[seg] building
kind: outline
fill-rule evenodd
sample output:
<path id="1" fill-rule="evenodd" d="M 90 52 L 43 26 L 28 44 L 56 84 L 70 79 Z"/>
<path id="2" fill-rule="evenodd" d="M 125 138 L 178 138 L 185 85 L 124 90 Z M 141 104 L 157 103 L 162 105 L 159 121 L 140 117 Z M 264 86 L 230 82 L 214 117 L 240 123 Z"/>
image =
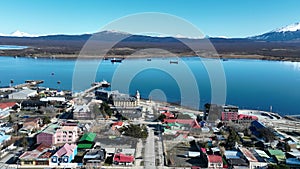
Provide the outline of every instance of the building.
<path id="1" fill-rule="evenodd" d="M 206 120 L 211 122 L 215 122 L 217 120 L 221 119 L 221 120 L 226 122 L 227 121 L 232 121 L 237 120 L 238 112 L 238 108 L 237 106 L 227 105 L 208 104 L 207 104 L 205 105 L 204 120 Z"/>
<path id="2" fill-rule="evenodd" d="M 241 148 L 240 146 L 239 151 L 242 153 L 249 165 L 249 169 L 253 169 L 267 167 L 268 163 L 263 159 L 257 159 L 251 151 L 246 148 L 242 147 Z"/>
<path id="3" fill-rule="evenodd" d="M 221 112 L 222 110 L 221 116 L 221 120 L 224 121 L 237 121 L 238 119 L 238 107 L 236 106 L 228 105 L 225 105 L 221 106 Z"/>
<path id="4" fill-rule="evenodd" d="M 72 125 L 53 124 L 49 126 L 37 135 L 37 144 L 39 144 L 43 143 L 51 145 L 67 143 L 75 143 L 77 140 L 79 136 L 78 135 L 78 127 L 73 125 Z"/>
<path id="5" fill-rule="evenodd" d="M 11 109 L 18 104 L 15 102 L 7 102 L 5 103 L 0 103 L 0 112 L 3 111 L 5 111 Z"/>
<path id="6" fill-rule="evenodd" d="M 83 163 L 88 167 L 89 166 L 95 166 L 99 167 L 101 166 L 101 162 L 103 162 L 106 158 L 106 153 L 105 149 L 92 149 L 94 150 L 90 150 L 84 155 L 83 159 Z"/>
<path id="7" fill-rule="evenodd" d="M 217 155 L 207 155 L 208 163 L 208 168 L 219 168 L 219 169 L 223 168 L 223 160 L 221 156 Z"/>
<path id="8" fill-rule="evenodd" d="M 172 129 L 173 130 L 188 130 L 192 128 L 198 129 L 201 128 L 199 124 L 196 119 L 164 119 L 163 122 L 165 127 L 168 128 Z"/>
<path id="9" fill-rule="evenodd" d="M 50 163 L 50 158 L 53 152 L 48 150 L 52 147 L 50 145 L 44 144 L 40 144 L 38 147 L 31 151 L 26 151 L 18 158 L 20 159 L 20 163 L 23 167 L 23 165 L 28 165 L 32 166 L 37 165 L 49 165 Z"/>
<path id="10" fill-rule="evenodd" d="M 93 148 L 93 147 L 95 143 L 94 141 L 96 136 L 96 133 L 88 132 L 90 133 L 85 133 L 80 139 L 78 142 L 78 149 L 89 149 Z"/>
<path id="11" fill-rule="evenodd" d="M 11 139 L 11 135 L 6 135 L 4 132 L 0 132 L 0 146 L 2 146 L 5 142 L 10 140 Z"/>
<path id="12" fill-rule="evenodd" d="M 275 158 L 276 162 L 279 163 L 284 163 L 286 159 L 285 153 L 282 151 L 278 149 L 268 149 L 267 153 L 272 157 Z"/>
<path id="13" fill-rule="evenodd" d="M 134 156 L 132 155 L 126 155 L 122 153 L 117 153 L 115 154 L 114 155 L 113 160 L 113 164 L 118 165 L 133 165 L 134 161 Z"/>
<path id="14" fill-rule="evenodd" d="M 33 97 L 37 95 L 37 91 L 35 90 L 27 89 L 23 89 L 23 90 L 9 94 L 8 97 L 10 99 L 22 100 L 29 99 L 31 97 Z"/>
<path id="15" fill-rule="evenodd" d="M 91 113 L 89 108 L 88 105 L 84 104 L 85 105 L 74 105 L 73 115 L 73 119 L 82 120 L 83 120 L 91 119 Z"/>
<path id="16" fill-rule="evenodd" d="M 29 111 L 34 110 L 32 111 L 40 109 L 41 107 L 45 107 L 48 105 L 46 104 L 48 103 L 37 100 L 25 100 L 21 102 L 21 109 L 23 110 L 27 110 Z"/>
<path id="17" fill-rule="evenodd" d="M 29 134 L 30 133 L 35 130 L 41 129 L 40 128 L 43 124 L 43 120 L 39 117 L 29 117 L 31 118 L 26 118 L 23 124 L 23 127 L 18 131 L 21 133 Z"/>
<path id="18" fill-rule="evenodd" d="M 241 152 L 237 151 L 230 150 L 226 150 L 224 154 L 225 160 L 226 158 L 227 163 L 230 168 L 248 168 L 248 164 L 245 159 L 242 158 L 241 156 L 242 156 Z"/>
<path id="19" fill-rule="evenodd" d="M 239 114 L 237 118 L 238 118 L 237 122 L 243 124 L 249 124 L 253 121 L 258 120 L 258 117 L 257 116 L 249 115 Z"/>
<path id="20" fill-rule="evenodd" d="M 112 103 L 114 106 L 118 108 L 119 107 L 123 108 L 126 107 L 126 108 L 131 107 L 136 107 L 138 106 L 138 102 L 136 98 L 134 97 L 132 97 L 127 94 L 122 94 L 118 93 L 120 94 L 112 94 L 111 97 Z"/>
<path id="21" fill-rule="evenodd" d="M 51 156 L 51 159 L 50 166 L 61 165 L 68 163 L 72 163 L 71 162 L 75 157 L 77 154 L 77 145 L 75 144 L 70 144 L 66 143 L 55 153 Z"/>
<path id="22" fill-rule="evenodd" d="M 116 90 L 117 91 L 107 91 L 102 89 L 100 90 L 96 90 L 95 93 L 96 99 L 103 100 L 101 101 L 109 102 L 112 94 L 118 94 L 120 93 Z"/>

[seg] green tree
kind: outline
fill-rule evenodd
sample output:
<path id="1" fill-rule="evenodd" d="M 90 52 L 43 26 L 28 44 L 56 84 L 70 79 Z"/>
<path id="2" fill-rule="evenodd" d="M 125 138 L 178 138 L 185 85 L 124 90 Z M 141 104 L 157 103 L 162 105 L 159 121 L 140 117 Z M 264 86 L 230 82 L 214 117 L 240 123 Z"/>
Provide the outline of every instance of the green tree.
<path id="1" fill-rule="evenodd" d="M 9 123 L 12 123 L 13 121 L 11 115 L 9 115 L 8 120 Z"/>
<path id="2" fill-rule="evenodd" d="M 232 148 L 234 147 L 236 142 L 240 143 L 240 139 L 237 133 L 233 128 L 229 127 L 228 130 L 229 128 L 229 133 L 228 137 L 226 141 L 226 147 L 228 148 Z"/>
<path id="3" fill-rule="evenodd" d="M 162 114 L 160 114 L 160 115 L 157 119 L 157 120 L 162 121 L 166 118 L 166 115 Z"/>
<path id="4" fill-rule="evenodd" d="M 148 137 L 148 133 L 147 128 L 145 125 L 139 126 L 141 125 L 135 125 L 131 124 L 127 126 L 125 126 L 119 129 L 120 132 L 127 136 L 133 137 L 136 138 L 146 138 Z"/>
<path id="5" fill-rule="evenodd" d="M 21 143 L 20 143 L 22 147 L 26 150 L 27 150 L 29 143 L 26 137 L 24 135 L 21 139 Z"/>
<path id="6" fill-rule="evenodd" d="M 101 110 L 101 112 L 104 116 L 107 115 L 110 117 L 112 116 L 113 112 L 110 107 L 107 103 L 103 102 L 101 105 L 100 112 Z"/>
<path id="7" fill-rule="evenodd" d="M 46 116 L 43 117 L 43 122 L 44 124 L 48 124 L 52 122 L 51 121 L 50 117 Z"/>

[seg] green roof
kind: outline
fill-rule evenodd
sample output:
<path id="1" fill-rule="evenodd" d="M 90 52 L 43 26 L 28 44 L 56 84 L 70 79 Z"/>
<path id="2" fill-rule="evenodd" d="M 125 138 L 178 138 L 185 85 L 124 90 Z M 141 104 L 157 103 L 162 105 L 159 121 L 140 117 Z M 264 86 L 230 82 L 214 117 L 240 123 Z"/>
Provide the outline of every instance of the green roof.
<path id="1" fill-rule="evenodd" d="M 88 132 L 90 133 L 86 133 L 80 138 L 79 142 L 86 141 L 93 142 L 96 136 L 96 133 Z"/>
<path id="2" fill-rule="evenodd" d="M 285 153 L 284 155 L 283 151 L 277 149 L 273 150 L 274 149 L 270 149 L 268 150 L 270 154 L 274 156 L 280 161 L 286 160 L 285 159 Z"/>
<path id="3" fill-rule="evenodd" d="M 79 143 L 77 147 L 79 149 L 89 149 L 93 147 L 93 143 Z"/>

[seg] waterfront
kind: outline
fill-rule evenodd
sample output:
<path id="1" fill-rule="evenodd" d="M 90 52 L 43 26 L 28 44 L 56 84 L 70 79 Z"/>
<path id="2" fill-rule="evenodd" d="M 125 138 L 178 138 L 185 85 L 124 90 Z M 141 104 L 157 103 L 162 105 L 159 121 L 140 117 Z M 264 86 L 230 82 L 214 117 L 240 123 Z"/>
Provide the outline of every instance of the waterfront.
<path id="1" fill-rule="evenodd" d="M 300 95 L 298 88 L 300 84 L 300 64 L 296 62 L 286 62 L 236 59 L 237 60 L 222 61 L 226 77 L 227 89 L 227 94 L 226 103 L 229 104 L 237 105 L 241 108 L 252 109 L 268 110 L 272 104 L 273 111 L 282 115 L 287 114 L 297 114 L 298 110 L 297 106 Z M 1 57 L 0 62 L 1 81 L 0 86 L 8 86 L 11 79 L 13 79 L 15 85 L 30 79 L 39 80 L 45 80 L 44 86 L 71 90 L 72 87 L 74 67 L 77 61 L 73 60 L 53 59 L 45 59 Z M 129 90 L 130 94 L 134 94 L 136 90 L 140 91 L 142 97 L 147 99 L 150 94 L 152 99 L 160 99 L 164 101 L 179 103 L 181 102 L 180 88 L 172 76 L 161 70 L 149 66 L 149 68 L 141 70 L 131 81 Z M 176 69 L 181 64 L 169 64 L 169 58 L 153 58 L 150 62 L 145 59 L 135 59 L 125 60 L 120 64 L 113 64 L 108 60 L 102 62 L 98 69 L 96 77 L 96 81 L 100 81 L 104 79 L 111 82 L 115 72 L 127 64 L 146 65 L 153 65 L 157 64 L 156 67 L 165 66 L 165 68 L 172 68 Z M 183 62 L 187 65 L 195 77 L 199 89 L 201 106 L 211 100 L 211 92 L 209 78 L 206 70 L 199 58 L 187 57 L 179 60 L 180 63 Z M 95 60 L 85 60 L 81 62 L 87 66 L 83 71 L 89 74 L 89 68 L 96 64 Z M 86 86 L 82 86 L 82 90 L 88 87 L 92 83 L 86 82 Z M 202 62 L 209 62 L 209 59 L 203 59 Z M 127 70 L 124 69 L 125 77 Z M 179 74 L 182 70 L 177 70 Z M 190 100 L 191 104 L 194 101 Z"/>

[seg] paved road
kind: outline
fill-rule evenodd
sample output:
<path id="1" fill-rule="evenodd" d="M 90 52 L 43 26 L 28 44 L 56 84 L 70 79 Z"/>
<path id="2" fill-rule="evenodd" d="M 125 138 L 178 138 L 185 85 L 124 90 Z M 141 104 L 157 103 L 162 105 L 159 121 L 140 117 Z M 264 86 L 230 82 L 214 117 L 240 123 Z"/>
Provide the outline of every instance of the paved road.
<path id="1" fill-rule="evenodd" d="M 152 169 L 156 168 L 155 159 L 155 148 L 154 135 L 154 131 L 150 128 L 148 128 L 149 135 L 148 136 L 145 144 L 144 159 L 144 165 L 145 169 Z"/>

